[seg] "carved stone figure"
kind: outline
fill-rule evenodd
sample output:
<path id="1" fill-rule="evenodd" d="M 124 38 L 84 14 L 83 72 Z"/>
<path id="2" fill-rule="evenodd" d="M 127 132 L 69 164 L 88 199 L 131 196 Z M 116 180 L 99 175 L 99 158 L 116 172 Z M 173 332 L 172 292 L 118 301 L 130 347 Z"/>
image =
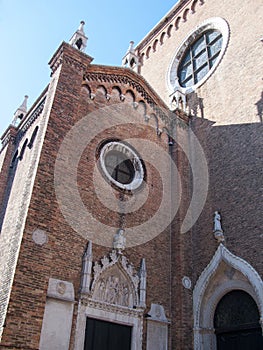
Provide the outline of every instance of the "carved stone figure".
<path id="1" fill-rule="evenodd" d="M 105 301 L 110 303 L 113 304 L 117 304 L 116 299 L 117 299 L 118 291 L 118 284 L 119 280 L 118 277 L 114 276 L 110 276 L 107 282 L 106 291 L 106 296 Z"/>
<path id="2" fill-rule="evenodd" d="M 98 294 L 97 298 L 100 300 L 104 300 L 105 294 L 106 285 L 104 280 L 101 280 L 99 285 Z"/>
<path id="3" fill-rule="evenodd" d="M 214 228 L 213 233 L 214 231 L 214 236 L 218 242 L 222 242 L 226 239 L 224 239 L 224 234 L 221 225 L 221 216 L 219 212 L 217 211 L 215 211 L 214 216 Z"/>
<path id="4" fill-rule="evenodd" d="M 114 247 L 109 256 L 104 256 L 100 260 L 95 262 L 93 268 L 93 280 L 90 289 L 90 293 L 93 300 L 114 305 L 125 307 L 131 307 L 136 306 L 145 307 L 146 293 L 146 272 L 145 259 L 142 259 L 140 269 L 138 272 L 123 254 L 120 255 L 121 249 L 125 249 L 125 237 L 123 236 L 124 230 L 119 230 L 114 237 Z"/>
<path id="5" fill-rule="evenodd" d="M 125 232 L 123 229 L 119 229 L 115 235 L 114 234 L 113 243 L 113 248 L 116 249 L 119 254 L 122 254 L 122 250 L 124 250 L 125 249 L 126 239 L 124 235 L 124 231 Z"/>

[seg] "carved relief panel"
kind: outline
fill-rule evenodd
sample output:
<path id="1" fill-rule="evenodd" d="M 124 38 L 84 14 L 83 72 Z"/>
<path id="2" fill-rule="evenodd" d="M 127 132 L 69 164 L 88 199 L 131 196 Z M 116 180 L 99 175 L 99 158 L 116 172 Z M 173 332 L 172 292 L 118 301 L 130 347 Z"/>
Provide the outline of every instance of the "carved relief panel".
<path id="1" fill-rule="evenodd" d="M 110 267 L 106 272 L 102 273 L 99 279 L 94 287 L 94 291 L 92 297 L 93 300 L 95 300 L 117 305 L 129 307 L 133 307 L 133 305 L 136 305 L 136 296 L 134 295 L 134 291 L 132 287 L 131 283 L 125 275 L 120 269 L 117 264 L 116 266 Z"/>

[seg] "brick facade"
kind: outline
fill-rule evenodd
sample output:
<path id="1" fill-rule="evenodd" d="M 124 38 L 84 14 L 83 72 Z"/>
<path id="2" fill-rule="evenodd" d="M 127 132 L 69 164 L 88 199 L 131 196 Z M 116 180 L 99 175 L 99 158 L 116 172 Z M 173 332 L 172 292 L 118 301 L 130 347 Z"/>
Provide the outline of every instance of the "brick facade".
<path id="1" fill-rule="evenodd" d="M 50 292 L 50 279 L 64 281 L 73 286 L 73 316 L 68 349 L 79 349 L 82 310 L 91 311 L 92 295 L 83 296 L 83 258 L 88 242 L 92 241 L 92 266 L 111 253 L 114 234 L 118 228 L 125 228 L 126 244 L 123 254 L 136 270 L 140 269 L 141 260 L 145 258 L 147 273 L 146 306 L 134 305 L 134 311 L 106 304 L 104 311 L 109 313 L 116 307 L 116 315 L 142 324 L 141 345 L 134 345 L 139 339 L 133 339 L 132 350 L 147 349 L 147 316 L 153 304 L 162 305 L 167 323 L 159 320 L 168 330 L 167 349 L 214 349 L 214 334 L 202 325 L 206 308 L 218 286 L 219 281 L 226 285 L 225 294 L 232 284 L 240 286 L 255 298 L 262 318 L 262 296 L 257 288 L 262 288 L 261 229 L 263 224 L 261 212 L 262 184 L 260 176 L 262 165 L 262 121 L 260 115 L 262 103 L 260 81 L 262 62 L 259 52 L 262 48 L 260 26 L 255 20 L 255 13 L 262 14 L 262 6 L 258 0 L 253 6 L 235 1 L 184 1 L 179 2 L 170 12 L 136 48 L 141 61 L 140 75 L 127 68 L 93 65 L 91 57 L 63 42 L 50 61 L 52 75 L 50 84 L 27 114 L 17 129 L 10 127 L 4 136 L 13 135 L 0 152 L 2 213 L 1 222 L 1 306 L 0 313 L 1 349 L 37 349 L 45 343 L 43 327 L 48 301 L 57 299 Z M 169 110 L 169 91 L 166 82 L 167 72 L 175 51 L 189 32 L 205 20 L 212 17 L 223 17 L 229 23 L 230 39 L 224 57 L 213 74 L 196 92 L 203 109 L 196 107 L 196 114 L 180 108 Z M 136 192 L 123 191 L 106 181 L 100 166 L 100 149 L 108 141 L 121 141 L 134 148 L 144 163 L 144 185 Z M 215 262 L 219 245 L 213 234 L 213 215 L 216 210 L 220 211 L 225 238 L 224 246 L 228 254 L 224 261 Z M 210 265 L 214 270 L 207 278 L 207 287 L 199 291 L 198 282 Z M 202 326 L 206 339 L 201 346 L 199 330 Z M 204 295 L 196 310 L 195 295 Z M 35 129 L 37 133 L 31 147 L 27 147 Z M 18 157 L 27 138 L 27 142 L 23 157 Z M 117 263 L 121 276 L 129 276 Z M 60 302 L 66 302 L 62 289 Z M 16 150 L 18 158 L 11 163 Z M 95 269 L 91 278 L 95 279 Z"/>

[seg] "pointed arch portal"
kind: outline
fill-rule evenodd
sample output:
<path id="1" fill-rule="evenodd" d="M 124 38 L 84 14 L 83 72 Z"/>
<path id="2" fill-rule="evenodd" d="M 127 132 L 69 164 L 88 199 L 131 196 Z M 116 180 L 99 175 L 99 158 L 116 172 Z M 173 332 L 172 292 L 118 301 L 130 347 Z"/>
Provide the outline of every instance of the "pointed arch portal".
<path id="1" fill-rule="evenodd" d="M 194 350 L 201 350 L 211 349 L 216 350 L 224 350 L 236 348 L 240 350 L 250 350 L 252 342 L 256 341 L 253 345 L 255 350 L 262 348 L 262 336 L 258 333 L 262 333 L 263 319 L 263 283 L 259 275 L 253 267 L 244 260 L 234 255 L 222 244 L 220 244 L 215 254 L 210 262 L 200 276 L 195 286 L 193 293 L 194 333 Z M 231 298 L 231 295 L 238 295 L 239 295 L 240 308 L 245 312 L 246 307 L 245 304 L 249 302 L 257 312 L 253 314 L 253 322 L 248 318 L 241 322 L 250 323 L 249 327 L 255 329 L 256 336 L 248 335 L 249 331 L 242 335 L 242 327 L 247 327 L 243 325 L 236 325 L 236 329 L 230 328 L 234 326 L 230 324 L 224 330 L 218 323 L 218 317 L 220 317 L 220 308 L 225 308 L 228 312 L 229 319 L 231 320 L 231 313 L 236 311 L 226 306 Z M 231 331 L 236 332 L 235 337 L 229 336 L 229 344 L 233 341 L 239 342 L 241 341 L 244 347 L 229 345 L 223 342 L 227 339 L 226 334 L 220 337 L 220 331 L 223 335 L 225 330 L 228 335 Z M 249 341 L 250 347 L 246 347 L 244 339 L 248 340 L 248 336 L 252 338 Z"/>
<path id="2" fill-rule="evenodd" d="M 217 348 L 219 350 L 237 349 L 242 350 L 259 350 L 263 349 L 263 340 L 261 328 L 259 322 L 260 317 L 258 308 L 253 298 L 247 293 L 241 290 L 234 290 L 224 295 L 219 302 L 216 308 L 214 316 L 214 324 Z"/>

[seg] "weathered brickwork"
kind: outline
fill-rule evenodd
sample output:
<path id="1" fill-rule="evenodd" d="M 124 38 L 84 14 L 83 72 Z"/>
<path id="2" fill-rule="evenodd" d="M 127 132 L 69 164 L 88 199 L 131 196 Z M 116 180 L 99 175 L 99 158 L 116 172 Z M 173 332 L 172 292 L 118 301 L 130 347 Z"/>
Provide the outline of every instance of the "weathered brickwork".
<path id="1" fill-rule="evenodd" d="M 194 300 L 199 279 L 213 257 L 219 245 L 213 234 L 213 215 L 216 210 L 220 211 L 225 239 L 224 246 L 235 256 L 245 262 L 253 275 L 262 276 L 263 264 L 261 257 L 262 233 L 262 178 L 262 121 L 260 117 L 262 102 L 260 86 L 262 64 L 259 53 L 262 48 L 260 26 L 255 20 L 255 13 L 261 14 L 262 4 L 256 0 L 252 7 L 239 2 L 193 1 L 184 0 L 179 2 L 167 16 L 138 46 L 139 54 L 144 57 L 140 76 L 127 68 L 92 65 L 92 57 L 63 42 L 50 61 L 52 76 L 49 85 L 18 128 L 10 127 L 13 136 L 0 153 L 0 190 L 3 218 L 0 240 L 1 248 L 0 280 L 2 289 L 0 314 L 2 338 L 0 348 L 36 350 L 39 346 L 50 278 L 73 283 L 75 299 L 69 349 L 78 350 L 75 339 L 78 335 L 79 303 L 81 299 L 82 259 L 89 240 L 93 241 L 92 258 L 93 264 L 111 253 L 113 236 L 118 228 L 125 228 L 127 234 L 124 254 L 138 271 L 142 258 L 146 261 L 147 277 L 146 300 L 142 332 L 142 350 L 147 349 L 147 317 L 152 304 L 162 305 L 168 322 L 168 349 L 201 349 L 195 335 L 202 327 L 202 323 L 197 324 Z M 225 54 L 216 70 L 196 92 L 204 110 L 190 108 L 192 115 L 180 108 L 169 110 L 169 92 L 166 82 L 168 68 L 177 47 L 198 24 L 210 17 L 224 17 L 230 28 L 230 40 Z M 105 142 L 122 141 L 137 151 L 144 164 L 144 185 L 136 192 L 123 191 L 108 183 L 100 163 L 100 152 Z M 253 289 L 253 279 L 225 261 L 209 277 L 211 282 L 204 292 L 207 301 L 212 291 L 222 287 L 212 283 L 215 275 L 218 279 L 225 266 L 237 270 L 235 278 L 247 284 L 260 309 L 260 296 Z M 224 282 L 232 284 L 232 273 L 223 272 Z M 37 132 L 30 148 L 29 143 L 37 126 Z M 168 203 L 166 210 L 160 213 L 164 201 Z M 17 148 L 19 157 L 11 164 Z M 146 198 L 142 199 L 138 196 L 146 192 Z M 166 162 L 169 156 L 174 162 Z M 27 138 L 26 148 L 21 152 Z M 158 220 L 148 225 L 157 216 Z"/>
<path id="2" fill-rule="evenodd" d="M 56 200 L 54 185 L 54 169 L 56 157 L 61 143 L 72 126 L 89 113 L 91 116 L 90 125 L 100 122 L 94 118 L 94 111 L 109 105 L 126 104 L 129 112 L 134 110 L 134 115 L 129 115 L 130 124 L 104 130 L 96 136 L 84 151 L 80 160 L 78 170 L 78 186 L 81 197 L 88 210 L 96 217 L 106 225 L 116 228 L 120 226 L 120 215 L 102 206 L 95 194 L 93 182 L 94 155 L 98 152 L 98 146 L 103 140 L 112 139 L 142 139 L 157 143 L 166 153 L 168 149 L 168 139 L 166 135 L 157 136 L 157 126 L 161 130 L 164 123 L 159 117 L 159 123 L 151 114 L 156 113 L 154 107 L 158 98 L 142 79 L 137 83 L 134 79 L 139 79 L 132 73 L 128 73 L 130 77 L 127 86 L 122 82 L 118 84 L 120 88 L 110 91 L 111 99 L 107 99 L 101 86 L 97 89 L 95 99 L 91 101 L 85 82 L 82 88 L 82 79 L 83 75 L 80 71 L 72 69 L 70 65 L 63 63 L 43 145 L 25 228 L 21 249 L 11 296 L 2 343 L 5 348 L 11 348 L 14 343 L 20 348 L 37 349 L 38 345 L 46 297 L 46 290 L 49 278 L 56 278 L 73 282 L 77 297 L 80 284 L 81 262 L 82 256 L 88 240 L 75 233 L 65 220 L 61 213 Z M 147 307 L 150 308 L 151 302 L 161 302 L 170 318 L 170 293 L 171 273 L 167 268 L 170 264 L 170 229 L 161 235 L 142 246 L 127 249 L 125 254 L 138 269 L 142 256 L 147 260 L 148 272 Z M 162 197 L 162 184 L 159 174 L 150 164 L 146 164 L 147 172 L 147 181 L 149 188 L 149 198 L 141 209 L 131 214 L 127 214 L 124 219 L 126 227 L 136 226 L 152 217 L 158 209 L 160 203 L 156 199 Z M 39 248 L 32 239 L 32 233 L 36 228 L 44 230 L 48 236 L 48 243 Z M 107 249 L 95 245 L 93 250 L 94 260 L 98 259 L 107 253 Z M 123 75 L 124 69 L 118 69 L 102 68 L 100 74 Z M 147 98 L 151 104 L 144 102 L 141 93 L 137 91 L 135 83 L 148 94 Z M 79 53 L 65 45 L 64 50 L 69 50 L 72 58 L 75 54 L 79 61 Z M 121 88 L 126 101 L 120 101 L 119 89 Z M 88 88 L 99 86 L 99 82 L 93 81 Z M 74 337 L 74 326 L 70 343 L 73 349 Z M 146 111 L 145 106 L 150 117 L 149 121 L 145 120 Z M 119 190 L 113 190 L 118 199 Z M 13 329 L 19 324 L 19 333 Z M 164 104 L 159 103 L 159 108 L 165 108 Z M 25 314 L 21 321 L 21 312 Z M 135 102 L 139 105 L 132 107 Z M 89 226 L 87 222 L 87 231 Z"/>

